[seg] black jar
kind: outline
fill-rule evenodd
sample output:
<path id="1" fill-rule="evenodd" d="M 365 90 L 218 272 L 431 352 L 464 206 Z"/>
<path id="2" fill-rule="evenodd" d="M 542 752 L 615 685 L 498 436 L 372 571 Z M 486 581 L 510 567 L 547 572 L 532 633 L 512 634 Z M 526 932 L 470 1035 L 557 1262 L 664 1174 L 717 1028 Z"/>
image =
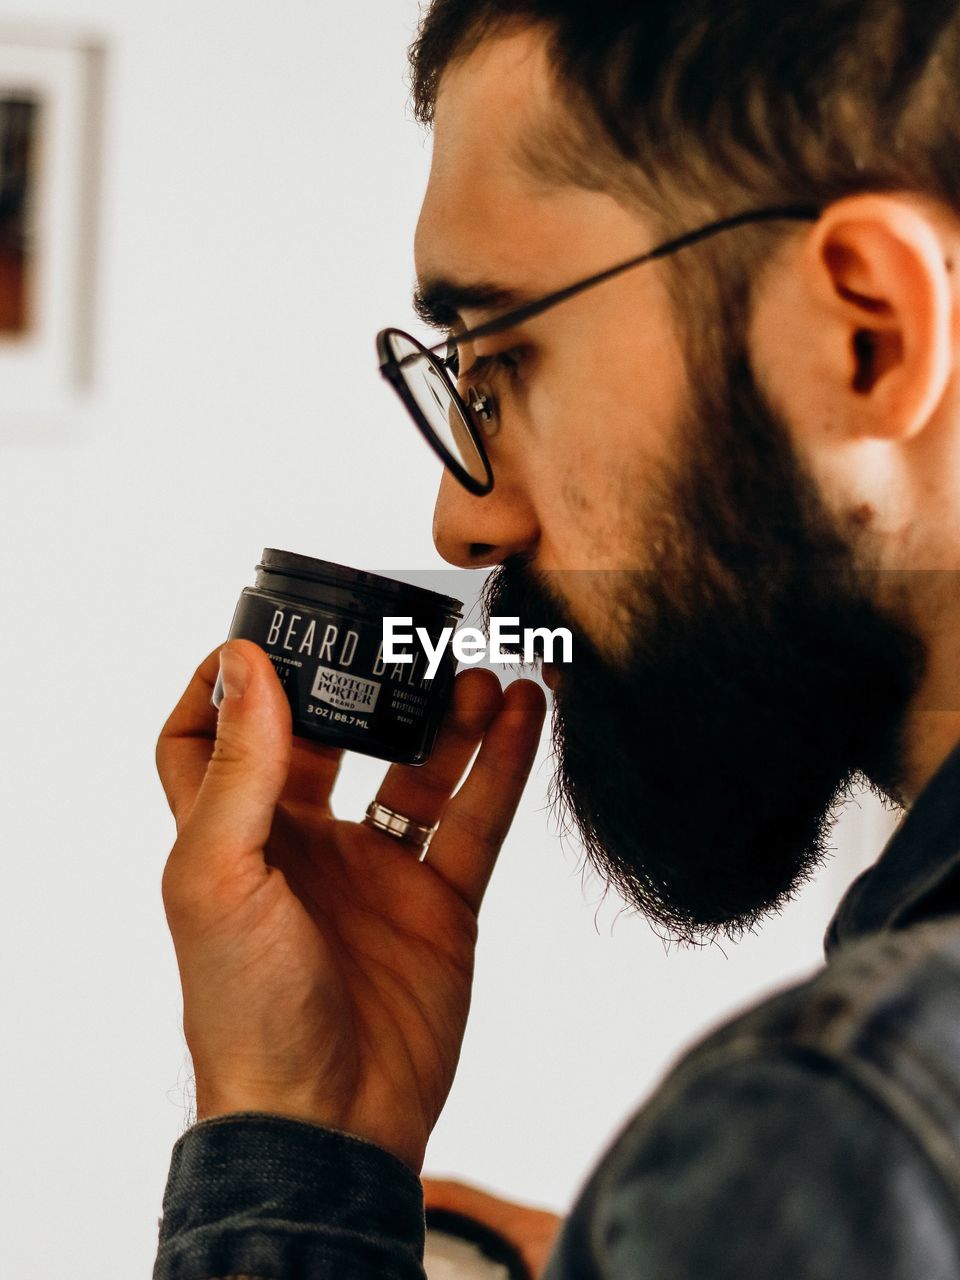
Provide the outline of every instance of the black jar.
<path id="1" fill-rule="evenodd" d="M 458 600 L 392 579 L 284 551 L 264 549 L 253 586 L 243 589 L 228 636 L 255 641 L 271 658 L 291 706 L 295 735 L 395 762 L 419 765 L 428 759 L 452 691 L 457 662 L 448 643 L 433 680 L 425 678 L 428 661 L 421 645 L 396 646 L 415 660 L 404 664 L 383 661 L 383 617 L 412 617 L 412 625 L 399 629 L 415 636 L 417 626 L 426 629 L 434 648 L 444 627 L 456 628 L 464 607 Z M 223 696 L 219 679 L 213 697 L 218 708 Z"/>

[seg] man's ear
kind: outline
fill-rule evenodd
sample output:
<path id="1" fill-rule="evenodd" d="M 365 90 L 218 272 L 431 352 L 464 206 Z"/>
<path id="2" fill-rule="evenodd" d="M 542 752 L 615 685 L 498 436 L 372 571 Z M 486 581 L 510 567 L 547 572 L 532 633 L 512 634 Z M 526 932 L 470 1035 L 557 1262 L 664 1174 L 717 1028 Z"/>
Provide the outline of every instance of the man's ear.
<path id="1" fill-rule="evenodd" d="M 760 332 L 758 338 L 779 368 L 770 370 L 784 402 L 816 401 L 818 420 L 848 438 L 908 439 L 922 430 L 943 398 L 953 367 L 955 337 L 952 274 L 945 229 L 930 211 L 908 196 L 868 194 L 845 198 L 828 207 L 809 233 L 801 251 L 789 264 L 785 298 L 794 314 L 773 316 L 780 309 L 768 292 L 763 310 L 780 333 L 780 357 L 786 356 L 785 341 L 792 345 L 798 364 L 792 375 Z M 797 376 L 817 381 L 805 389 L 796 385 Z"/>

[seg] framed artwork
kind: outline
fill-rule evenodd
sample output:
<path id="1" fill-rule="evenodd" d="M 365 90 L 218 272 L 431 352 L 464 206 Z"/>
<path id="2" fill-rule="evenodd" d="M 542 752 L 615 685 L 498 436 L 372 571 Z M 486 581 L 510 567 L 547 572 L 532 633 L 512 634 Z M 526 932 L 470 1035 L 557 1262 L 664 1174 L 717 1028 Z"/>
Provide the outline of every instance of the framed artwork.
<path id="1" fill-rule="evenodd" d="M 46 415 L 72 407 L 90 385 L 93 365 L 93 296 L 96 252 L 96 204 L 103 49 L 93 43 L 6 31 L 0 26 L 0 423 L 14 416 Z"/>

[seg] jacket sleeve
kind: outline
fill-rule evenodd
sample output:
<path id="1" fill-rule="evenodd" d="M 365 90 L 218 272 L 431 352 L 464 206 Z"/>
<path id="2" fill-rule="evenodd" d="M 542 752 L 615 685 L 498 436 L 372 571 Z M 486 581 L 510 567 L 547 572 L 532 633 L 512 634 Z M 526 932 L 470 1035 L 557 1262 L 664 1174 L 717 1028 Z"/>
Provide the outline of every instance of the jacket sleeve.
<path id="1" fill-rule="evenodd" d="M 828 1061 L 784 1053 L 728 1061 L 685 1076 L 680 1086 L 669 1079 L 629 1126 L 601 1164 L 567 1222 L 546 1274 L 549 1280 L 781 1280 L 953 1280 L 960 1275 L 960 1227 L 955 1200 L 921 1146 L 894 1116 Z"/>
<path id="2" fill-rule="evenodd" d="M 154 1280 L 218 1280 L 222 1277 L 266 1277 L 277 1280 L 310 1275 L 311 1280 L 423 1280 L 424 1213 L 421 1184 L 415 1174 L 389 1152 L 357 1138 L 305 1122 L 257 1113 L 244 1113 L 198 1123 L 174 1147 L 164 1201 Z"/>

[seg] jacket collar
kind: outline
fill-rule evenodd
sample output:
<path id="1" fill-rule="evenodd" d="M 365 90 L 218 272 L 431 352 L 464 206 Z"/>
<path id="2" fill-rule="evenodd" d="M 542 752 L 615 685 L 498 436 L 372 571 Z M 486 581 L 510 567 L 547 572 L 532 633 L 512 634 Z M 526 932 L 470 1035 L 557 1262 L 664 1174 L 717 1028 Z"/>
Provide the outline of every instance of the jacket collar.
<path id="1" fill-rule="evenodd" d="M 960 910 L 960 744 L 949 755 L 916 800 L 875 863 L 855 880 L 841 901 L 829 925 L 823 942 L 827 957 L 842 944 L 869 933 L 885 929 L 902 928 L 917 921 Z"/>

